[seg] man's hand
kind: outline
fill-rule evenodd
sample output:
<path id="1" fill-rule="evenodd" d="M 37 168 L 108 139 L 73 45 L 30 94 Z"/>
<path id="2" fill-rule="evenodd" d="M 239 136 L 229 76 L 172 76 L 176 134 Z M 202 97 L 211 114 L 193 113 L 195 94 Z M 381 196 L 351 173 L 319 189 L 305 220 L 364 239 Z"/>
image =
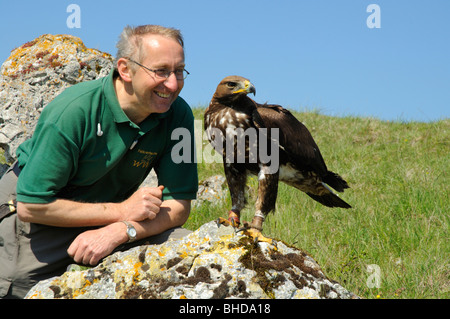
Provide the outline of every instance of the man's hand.
<path id="1" fill-rule="evenodd" d="M 66 252 L 73 258 L 75 262 L 87 265 L 95 265 L 103 258 L 107 256 L 118 246 L 128 240 L 126 233 L 126 227 L 124 223 L 119 222 L 101 228 L 84 232 L 77 236 Z"/>
<path id="2" fill-rule="evenodd" d="M 77 236 L 70 246 L 67 251 L 69 255 L 73 258 L 75 262 L 90 265 L 95 265 L 103 258 L 107 256 L 117 247 L 128 240 L 126 233 L 126 225 L 120 222 L 116 222 L 101 228 L 84 232 Z M 156 188 L 144 187 L 139 189 L 129 198 L 118 205 L 120 213 L 121 220 L 133 221 L 137 222 L 154 220 L 160 211 L 160 207 L 162 203 L 162 197 L 163 185 Z"/>
<path id="3" fill-rule="evenodd" d="M 155 188 L 151 187 L 144 187 L 139 189 L 129 198 L 120 204 L 120 210 L 123 216 L 122 220 L 131 221 L 136 221 L 153 220 L 160 211 L 160 207 L 162 203 L 162 192 L 165 186 L 160 186 Z"/>

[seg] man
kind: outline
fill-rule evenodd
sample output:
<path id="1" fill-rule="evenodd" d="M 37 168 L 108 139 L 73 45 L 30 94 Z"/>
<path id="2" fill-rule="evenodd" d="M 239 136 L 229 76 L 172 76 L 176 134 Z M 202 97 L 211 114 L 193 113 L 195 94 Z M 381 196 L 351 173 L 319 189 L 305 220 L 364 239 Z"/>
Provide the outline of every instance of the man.
<path id="1" fill-rule="evenodd" d="M 192 162 L 175 164 L 171 158 L 171 149 L 177 142 L 170 139 L 173 129 L 182 127 L 191 131 L 191 154 L 194 154 L 194 118 L 188 104 L 178 96 L 183 87 L 186 74 L 182 35 L 178 30 L 150 25 L 133 28 L 126 27 L 119 38 L 116 70 L 105 78 L 76 85 L 66 90 L 45 107 L 31 139 L 23 143 L 17 151 L 18 160 L 0 182 L 0 204 L 8 203 L 17 203 L 17 213 L 8 214 L 0 223 L 0 298 L 22 298 L 37 281 L 63 273 L 68 265 L 74 262 L 95 266 L 100 260 L 114 251 L 130 248 L 132 244 L 159 243 L 171 237 L 182 237 L 190 232 L 180 228 L 186 221 L 190 211 L 190 200 L 195 198 L 198 184 L 196 163 Z M 157 175 L 160 186 L 155 188 L 138 188 L 153 167 Z"/>

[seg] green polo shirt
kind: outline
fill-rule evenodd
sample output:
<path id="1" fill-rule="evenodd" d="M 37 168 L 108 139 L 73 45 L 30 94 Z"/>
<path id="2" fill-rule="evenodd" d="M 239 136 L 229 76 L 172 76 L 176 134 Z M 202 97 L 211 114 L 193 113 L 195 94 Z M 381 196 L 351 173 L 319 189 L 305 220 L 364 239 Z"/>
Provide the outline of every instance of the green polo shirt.
<path id="1" fill-rule="evenodd" d="M 67 89 L 44 108 L 32 138 L 21 144 L 17 151 L 19 166 L 22 170 L 17 185 L 17 201 L 32 203 L 49 203 L 58 198 L 63 198 L 86 202 L 119 202 L 124 200 L 136 191 L 151 169 L 155 169 L 159 185 L 164 185 L 163 199 L 195 199 L 198 185 L 197 168 L 194 158 L 194 119 L 191 109 L 182 98 L 178 97 L 167 112 L 162 114 L 151 114 L 148 118 L 138 125 L 131 122 L 119 105 L 113 85 L 113 78 L 118 74 L 112 71 L 109 76 L 93 81 L 81 83 Z M 190 131 L 190 141 L 183 141 L 184 145 L 190 145 L 191 160 L 177 163 L 171 159 L 171 150 L 181 140 L 171 139 L 172 131 L 178 128 L 184 128 Z M 99 123 L 103 133 L 100 137 L 97 133 Z"/>

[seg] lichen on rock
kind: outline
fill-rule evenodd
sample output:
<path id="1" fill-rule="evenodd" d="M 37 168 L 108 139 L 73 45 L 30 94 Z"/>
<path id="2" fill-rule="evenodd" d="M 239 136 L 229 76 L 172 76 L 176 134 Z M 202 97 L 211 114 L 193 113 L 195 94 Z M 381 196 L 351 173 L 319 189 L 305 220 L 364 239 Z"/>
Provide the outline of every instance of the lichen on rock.
<path id="1" fill-rule="evenodd" d="M 301 298 L 357 298 L 354 294 L 348 291 L 338 283 L 327 278 L 313 258 L 300 250 L 280 242 L 275 246 L 264 243 L 255 243 L 244 234 L 235 232 L 234 228 L 220 225 L 213 221 L 204 225 L 194 232 L 184 238 L 167 242 L 159 245 L 149 245 L 136 247 L 124 252 L 119 252 L 107 257 L 97 266 L 90 269 L 67 272 L 62 275 L 41 282 L 31 289 L 26 298 L 74 299 L 89 298 L 113 299 L 152 298 L 175 299 L 248 298 L 274 298 L 278 299 Z"/>
<path id="2" fill-rule="evenodd" d="M 0 69 L 0 147 L 4 149 L 7 162 L 12 163 L 15 159 L 15 151 L 20 144 L 31 136 L 43 108 L 59 94 L 69 86 L 85 81 L 93 80 L 107 75 L 113 67 L 114 58 L 110 54 L 94 49 L 87 48 L 78 37 L 67 35 L 57 35 L 45 34 L 13 50 L 10 56 L 2 65 Z"/>

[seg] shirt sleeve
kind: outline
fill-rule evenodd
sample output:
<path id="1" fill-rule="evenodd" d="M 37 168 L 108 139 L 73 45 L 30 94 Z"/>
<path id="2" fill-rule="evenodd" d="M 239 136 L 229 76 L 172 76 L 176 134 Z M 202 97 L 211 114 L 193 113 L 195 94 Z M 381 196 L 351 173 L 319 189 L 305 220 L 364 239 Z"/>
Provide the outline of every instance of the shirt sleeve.
<path id="1" fill-rule="evenodd" d="M 79 151 L 77 145 L 62 131 L 53 123 L 44 123 L 37 127 L 31 142 L 33 143 L 29 153 L 18 153 L 19 163 L 26 163 L 19 176 L 17 187 L 17 201 L 32 203 L 48 203 L 56 200 L 55 196 L 67 183 L 76 170 L 76 165 Z"/>

